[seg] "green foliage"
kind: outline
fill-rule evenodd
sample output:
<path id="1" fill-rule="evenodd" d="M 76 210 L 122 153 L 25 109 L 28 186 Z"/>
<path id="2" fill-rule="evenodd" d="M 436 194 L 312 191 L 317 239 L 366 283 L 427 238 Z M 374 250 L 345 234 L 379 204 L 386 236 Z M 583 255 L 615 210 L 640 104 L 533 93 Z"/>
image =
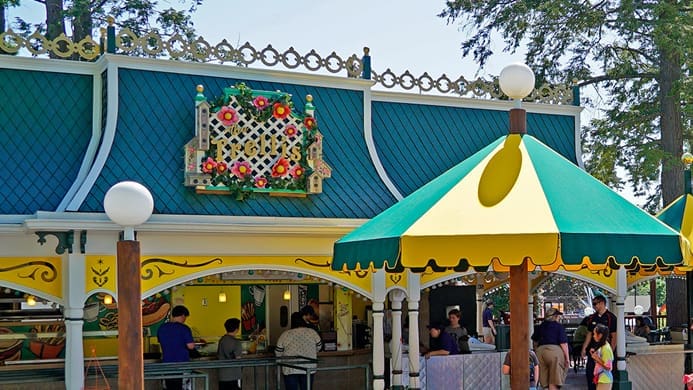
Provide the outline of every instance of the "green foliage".
<path id="1" fill-rule="evenodd" d="M 203 0 L 178 0 L 175 8 L 160 8 L 157 2 L 148 0 L 67 0 L 58 2 L 42 0 L 35 0 L 45 5 L 47 9 L 52 6 L 62 6 L 62 11 L 53 13 L 47 13 L 47 20 L 37 22 L 18 18 L 13 22 L 11 27 L 17 32 L 27 36 L 35 31 L 44 34 L 48 31 L 48 25 L 59 25 L 62 30 L 67 22 L 72 28 L 72 33 L 65 33 L 76 42 L 89 35 L 96 39 L 100 34 L 94 28 L 106 27 L 108 23 L 107 18 L 112 17 L 117 28 L 130 28 L 137 36 L 142 36 L 151 31 L 155 30 L 163 37 L 169 37 L 178 34 L 191 40 L 196 38 L 191 16 Z M 0 0 L 0 5 L 18 6 L 31 0 Z"/>
<path id="2" fill-rule="evenodd" d="M 660 208 L 662 200 L 667 203 L 682 191 L 682 166 L 678 161 L 685 140 L 691 140 L 693 119 L 691 104 L 693 89 L 691 78 L 693 51 L 693 20 L 690 1 L 658 0 L 639 2 L 620 0 L 589 2 L 570 0 L 519 0 L 510 2 L 498 0 L 450 0 L 439 16 L 460 24 L 467 35 L 461 46 L 464 57 L 470 55 L 483 67 L 493 55 L 491 42 L 500 36 L 505 44 L 503 50 L 511 52 L 526 47 L 526 61 L 535 71 L 538 82 L 563 83 L 577 80 L 580 86 L 593 86 L 602 98 L 601 102 L 586 100 L 585 104 L 599 109 L 602 114 L 582 129 L 583 150 L 587 159 L 586 167 L 589 172 L 613 188 L 620 189 L 628 186 L 638 195 L 652 194 L 645 205 L 652 210 Z"/>
<path id="3" fill-rule="evenodd" d="M 563 303 L 565 313 L 580 313 L 585 306 L 585 303 L 590 301 L 587 298 L 586 287 L 590 285 L 577 279 L 571 278 L 566 276 L 550 274 L 537 290 L 537 295 L 540 302 L 551 302 L 554 304 Z"/>
<path id="4" fill-rule="evenodd" d="M 655 280 L 656 290 L 656 302 L 657 306 L 663 305 L 666 301 L 666 279 L 658 276 Z M 647 282 L 640 283 L 631 288 L 628 292 L 628 294 L 643 295 L 649 296 L 651 294 L 650 283 L 649 281 L 645 281 Z"/>

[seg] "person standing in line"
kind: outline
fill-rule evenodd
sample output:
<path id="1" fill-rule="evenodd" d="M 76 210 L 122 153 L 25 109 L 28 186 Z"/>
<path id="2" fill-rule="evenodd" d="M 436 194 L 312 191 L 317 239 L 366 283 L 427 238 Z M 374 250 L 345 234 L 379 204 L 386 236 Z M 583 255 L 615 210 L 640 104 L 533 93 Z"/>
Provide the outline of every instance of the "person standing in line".
<path id="1" fill-rule="evenodd" d="M 610 344 L 612 351 L 616 350 L 617 317 L 606 308 L 606 298 L 602 295 L 597 295 L 593 298 L 592 302 L 595 313 L 589 316 L 588 323 L 588 332 L 582 347 L 581 354 L 582 357 L 587 356 L 586 370 L 586 377 L 588 390 L 596 390 L 596 385 L 593 381 L 595 362 L 587 352 L 591 349 L 596 348 L 597 345 L 592 336 L 595 328 L 598 324 L 605 325 L 609 331 L 607 340 Z"/>
<path id="2" fill-rule="evenodd" d="M 495 341 L 496 331 L 495 325 L 493 321 L 493 312 L 492 312 L 494 305 L 493 301 L 489 298 L 486 302 L 486 307 L 482 314 L 482 326 L 484 342 L 488 344 L 495 345 Z"/>
<path id="3" fill-rule="evenodd" d="M 590 355 L 593 361 L 595 362 L 593 376 L 593 381 L 597 390 L 609 390 L 612 388 L 613 380 L 613 374 L 612 374 L 614 355 L 610 345 L 607 341 L 609 334 L 609 329 L 604 324 L 597 324 L 593 332 L 593 340 L 595 341 L 596 347 L 594 348 L 590 348 Z"/>
<path id="4" fill-rule="evenodd" d="M 559 322 L 559 318 L 563 313 L 556 308 L 552 307 L 546 311 L 545 320 L 539 325 L 531 339 L 537 343 L 536 353 L 539 361 L 540 369 L 539 383 L 551 390 L 556 390 L 565 384 L 565 381 L 570 364 L 570 355 L 568 345 L 568 339 L 564 328 Z"/>
<path id="5" fill-rule="evenodd" d="M 184 323 L 190 315 L 189 311 L 185 306 L 179 305 L 172 308 L 170 320 L 159 327 L 157 334 L 157 338 L 162 350 L 162 363 L 177 362 L 185 362 L 190 361 L 190 351 L 194 350 L 195 346 L 191 329 Z M 166 390 L 181 390 L 190 388 L 191 384 L 190 379 L 175 378 L 177 379 L 165 379 L 164 381 Z"/>
<path id="6" fill-rule="evenodd" d="M 537 390 L 537 380 L 539 377 L 539 361 L 534 351 L 530 349 L 529 352 L 529 359 L 530 379 L 529 390 Z M 503 375 L 511 375 L 511 350 L 508 350 L 503 363 L 502 370 Z M 512 390 L 512 383 L 511 388 Z"/>
<path id="7" fill-rule="evenodd" d="M 445 328 L 445 332 L 451 335 L 457 343 L 458 347 L 458 352 L 462 354 L 466 354 L 471 353 L 468 342 L 469 337 L 467 329 L 460 324 L 461 314 L 460 310 L 456 309 L 453 309 L 448 312 L 448 317 L 450 324 Z"/>
<path id="8" fill-rule="evenodd" d="M 318 351 L 322 348 L 322 343 L 319 334 L 313 329 L 308 327 L 308 325 L 300 312 L 294 312 L 291 317 L 291 329 L 284 331 L 280 336 L 277 342 L 275 353 L 277 357 L 302 357 L 316 360 Z M 310 372 L 311 389 L 313 384 L 317 363 L 294 363 L 292 365 L 300 366 L 302 369 L 287 367 L 282 367 L 282 372 L 286 390 L 307 390 L 307 380 L 306 369 Z"/>
<path id="9" fill-rule="evenodd" d="M 218 341 L 217 360 L 224 360 L 239 359 L 242 354 L 242 344 L 236 337 L 238 333 L 241 321 L 237 318 L 231 318 L 225 321 L 224 326 L 227 333 Z M 218 370 L 219 380 L 219 390 L 240 390 L 241 386 L 239 385 L 242 375 L 242 371 L 241 367 L 231 367 L 227 368 L 222 368 Z"/>
<path id="10" fill-rule="evenodd" d="M 302 308 L 300 312 L 305 323 L 307 327 L 319 332 L 318 322 L 318 317 L 313 306 L 307 305 Z"/>

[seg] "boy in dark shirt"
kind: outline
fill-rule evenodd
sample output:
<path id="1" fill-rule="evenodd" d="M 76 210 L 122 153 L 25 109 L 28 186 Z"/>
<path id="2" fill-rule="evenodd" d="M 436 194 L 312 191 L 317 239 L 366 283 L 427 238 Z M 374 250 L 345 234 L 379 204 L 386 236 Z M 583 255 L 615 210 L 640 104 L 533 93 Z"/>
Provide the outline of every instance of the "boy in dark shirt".
<path id="1" fill-rule="evenodd" d="M 428 326 L 431 337 L 431 348 L 425 355 L 426 359 L 432 356 L 454 355 L 459 353 L 457 345 L 457 341 L 453 339 L 451 335 L 444 331 L 444 325 L 440 323 L 435 323 Z"/>

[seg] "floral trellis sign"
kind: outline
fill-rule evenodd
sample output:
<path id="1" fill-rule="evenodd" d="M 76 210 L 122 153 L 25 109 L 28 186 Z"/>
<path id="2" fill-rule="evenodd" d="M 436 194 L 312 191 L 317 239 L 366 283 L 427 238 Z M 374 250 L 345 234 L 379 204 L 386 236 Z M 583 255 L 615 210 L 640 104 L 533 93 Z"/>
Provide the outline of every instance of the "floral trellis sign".
<path id="1" fill-rule="evenodd" d="M 297 113 L 289 94 L 281 92 L 254 91 L 242 83 L 225 89 L 222 96 L 210 103 L 204 95 L 202 86 L 197 86 L 195 130 L 195 137 L 185 145 L 185 185 L 196 188 L 197 193 L 231 194 L 241 201 L 253 193 L 267 193 L 278 196 L 303 196 L 322 192 L 322 180 L 331 177 L 331 168 L 322 160 L 322 146 L 323 138 L 319 130 L 311 95 L 307 95 L 303 114 Z"/>

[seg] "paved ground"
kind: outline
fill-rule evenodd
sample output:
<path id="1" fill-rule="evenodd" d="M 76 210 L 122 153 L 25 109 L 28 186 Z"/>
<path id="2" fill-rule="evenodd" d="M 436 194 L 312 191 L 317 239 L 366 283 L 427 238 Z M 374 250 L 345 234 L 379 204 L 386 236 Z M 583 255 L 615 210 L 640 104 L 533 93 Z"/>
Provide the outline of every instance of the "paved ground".
<path id="1" fill-rule="evenodd" d="M 566 380 L 566 385 L 562 387 L 562 390 L 586 390 L 587 388 L 584 368 L 580 368 L 582 369 L 578 369 L 577 373 L 572 369 L 570 369 L 569 373 Z"/>

